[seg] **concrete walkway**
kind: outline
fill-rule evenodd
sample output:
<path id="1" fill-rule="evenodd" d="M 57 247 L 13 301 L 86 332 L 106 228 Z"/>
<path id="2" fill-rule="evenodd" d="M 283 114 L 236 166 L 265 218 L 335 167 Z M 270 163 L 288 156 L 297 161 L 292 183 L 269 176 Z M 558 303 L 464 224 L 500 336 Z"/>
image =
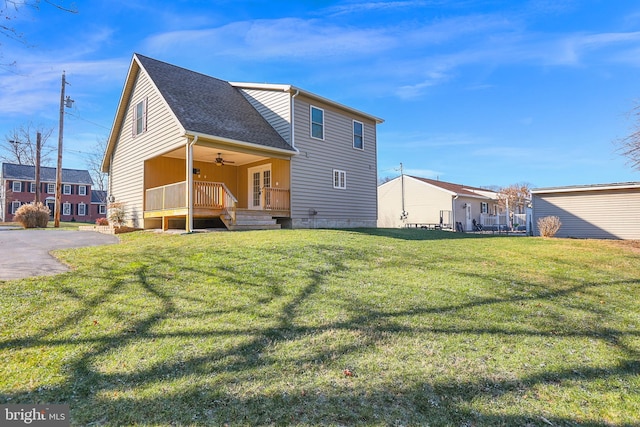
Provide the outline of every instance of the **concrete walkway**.
<path id="1" fill-rule="evenodd" d="M 92 232 L 60 230 L 53 230 L 33 229 L 29 230 L 17 229 L 8 229 L 3 227 L 0 231 L 0 280 L 12 280 L 35 276 L 52 275 L 67 272 L 69 268 L 50 255 L 50 251 L 58 249 L 75 248 L 119 243 L 119 239 L 115 236 Z"/>

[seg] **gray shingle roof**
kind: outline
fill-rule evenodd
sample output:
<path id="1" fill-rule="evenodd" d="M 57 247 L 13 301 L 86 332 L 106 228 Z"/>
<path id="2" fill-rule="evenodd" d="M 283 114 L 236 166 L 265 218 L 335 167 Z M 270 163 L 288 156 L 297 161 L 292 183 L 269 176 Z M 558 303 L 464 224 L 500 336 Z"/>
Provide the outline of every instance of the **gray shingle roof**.
<path id="1" fill-rule="evenodd" d="M 13 164 L 7 163 L 2 163 L 2 177 L 5 179 L 31 181 L 35 181 L 35 166 Z M 73 184 L 94 185 L 89 172 L 86 170 L 66 169 L 62 168 L 62 183 Z M 41 182 L 56 182 L 56 168 L 40 166 L 40 178 Z"/>
<path id="2" fill-rule="evenodd" d="M 97 190 L 92 190 L 91 193 L 91 203 L 104 204 L 106 204 L 107 200 L 107 191 Z"/>
<path id="3" fill-rule="evenodd" d="M 274 148 L 295 151 L 260 114 L 238 90 L 225 81 L 137 54 L 136 55 L 140 63 L 154 83 L 185 130 Z"/>

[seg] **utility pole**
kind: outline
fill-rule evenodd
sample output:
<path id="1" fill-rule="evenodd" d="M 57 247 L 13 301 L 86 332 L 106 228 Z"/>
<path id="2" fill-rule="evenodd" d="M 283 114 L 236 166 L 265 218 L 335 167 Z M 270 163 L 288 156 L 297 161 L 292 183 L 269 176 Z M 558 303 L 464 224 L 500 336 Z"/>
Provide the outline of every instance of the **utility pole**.
<path id="1" fill-rule="evenodd" d="M 37 131 L 36 140 L 36 153 L 35 176 L 35 186 L 36 184 L 35 193 L 35 201 L 36 203 L 40 202 L 40 196 L 41 192 L 40 185 L 40 173 L 41 151 L 41 133 Z"/>
<path id="2" fill-rule="evenodd" d="M 67 83 L 64 70 L 62 74 L 61 93 L 60 101 L 59 122 L 58 149 L 57 171 L 56 184 L 55 204 L 54 227 L 59 228 L 60 224 L 61 204 L 62 182 L 62 164 L 63 142 L 64 114 L 64 106 L 71 107 L 73 102 L 69 97 L 65 98 L 65 87 Z"/>

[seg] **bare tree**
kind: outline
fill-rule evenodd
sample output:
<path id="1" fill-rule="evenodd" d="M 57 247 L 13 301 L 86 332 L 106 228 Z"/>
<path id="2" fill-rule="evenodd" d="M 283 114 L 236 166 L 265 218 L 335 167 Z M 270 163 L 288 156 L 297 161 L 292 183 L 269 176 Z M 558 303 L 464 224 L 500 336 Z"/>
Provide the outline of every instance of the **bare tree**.
<path id="1" fill-rule="evenodd" d="M 12 24 L 17 18 L 22 8 L 29 8 L 39 10 L 42 3 L 47 4 L 62 11 L 70 13 L 77 13 L 77 9 L 72 5 L 71 7 L 66 7 L 62 5 L 63 1 L 56 2 L 51 0 L 0 0 L 0 35 L 4 36 L 8 38 L 22 43 L 26 43 L 23 34 Z"/>
<path id="2" fill-rule="evenodd" d="M 517 183 L 501 188 L 498 193 L 498 202 L 500 206 L 504 208 L 508 207 L 511 212 L 524 213 L 526 205 L 531 199 L 531 185 L 527 183 Z"/>
<path id="3" fill-rule="evenodd" d="M 0 160 L 3 162 L 20 164 L 21 165 L 35 165 L 36 159 L 37 133 L 41 132 L 41 165 L 47 165 L 51 163 L 51 154 L 55 151 L 55 147 L 50 147 L 46 144 L 53 131 L 53 128 L 46 129 L 41 126 L 35 127 L 30 123 L 13 129 L 9 134 L 5 135 L 5 138 L 0 145 Z"/>
<path id="4" fill-rule="evenodd" d="M 93 188 L 97 190 L 106 191 L 107 189 L 108 174 L 102 172 L 102 168 L 101 167 L 107 144 L 107 138 L 102 138 L 97 140 L 92 152 L 88 156 L 87 165 L 94 184 Z"/>
<path id="5" fill-rule="evenodd" d="M 615 143 L 618 147 L 618 152 L 628 158 L 628 164 L 634 169 L 640 171 L 640 101 L 636 101 L 636 105 L 628 114 L 633 121 L 632 131 L 630 134 L 623 138 L 616 140 Z"/>

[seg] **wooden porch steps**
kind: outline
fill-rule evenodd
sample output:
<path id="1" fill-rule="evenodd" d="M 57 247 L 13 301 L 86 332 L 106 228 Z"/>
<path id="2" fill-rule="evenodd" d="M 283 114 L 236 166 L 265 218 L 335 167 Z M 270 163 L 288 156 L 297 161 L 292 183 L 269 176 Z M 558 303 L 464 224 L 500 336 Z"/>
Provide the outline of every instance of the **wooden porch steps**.
<path id="1" fill-rule="evenodd" d="M 236 212 L 236 220 L 235 224 L 231 224 L 231 219 L 227 214 L 219 216 L 229 231 L 254 230 L 259 230 L 280 229 L 281 227 L 272 216 L 269 212 L 253 210 L 238 209 Z"/>

